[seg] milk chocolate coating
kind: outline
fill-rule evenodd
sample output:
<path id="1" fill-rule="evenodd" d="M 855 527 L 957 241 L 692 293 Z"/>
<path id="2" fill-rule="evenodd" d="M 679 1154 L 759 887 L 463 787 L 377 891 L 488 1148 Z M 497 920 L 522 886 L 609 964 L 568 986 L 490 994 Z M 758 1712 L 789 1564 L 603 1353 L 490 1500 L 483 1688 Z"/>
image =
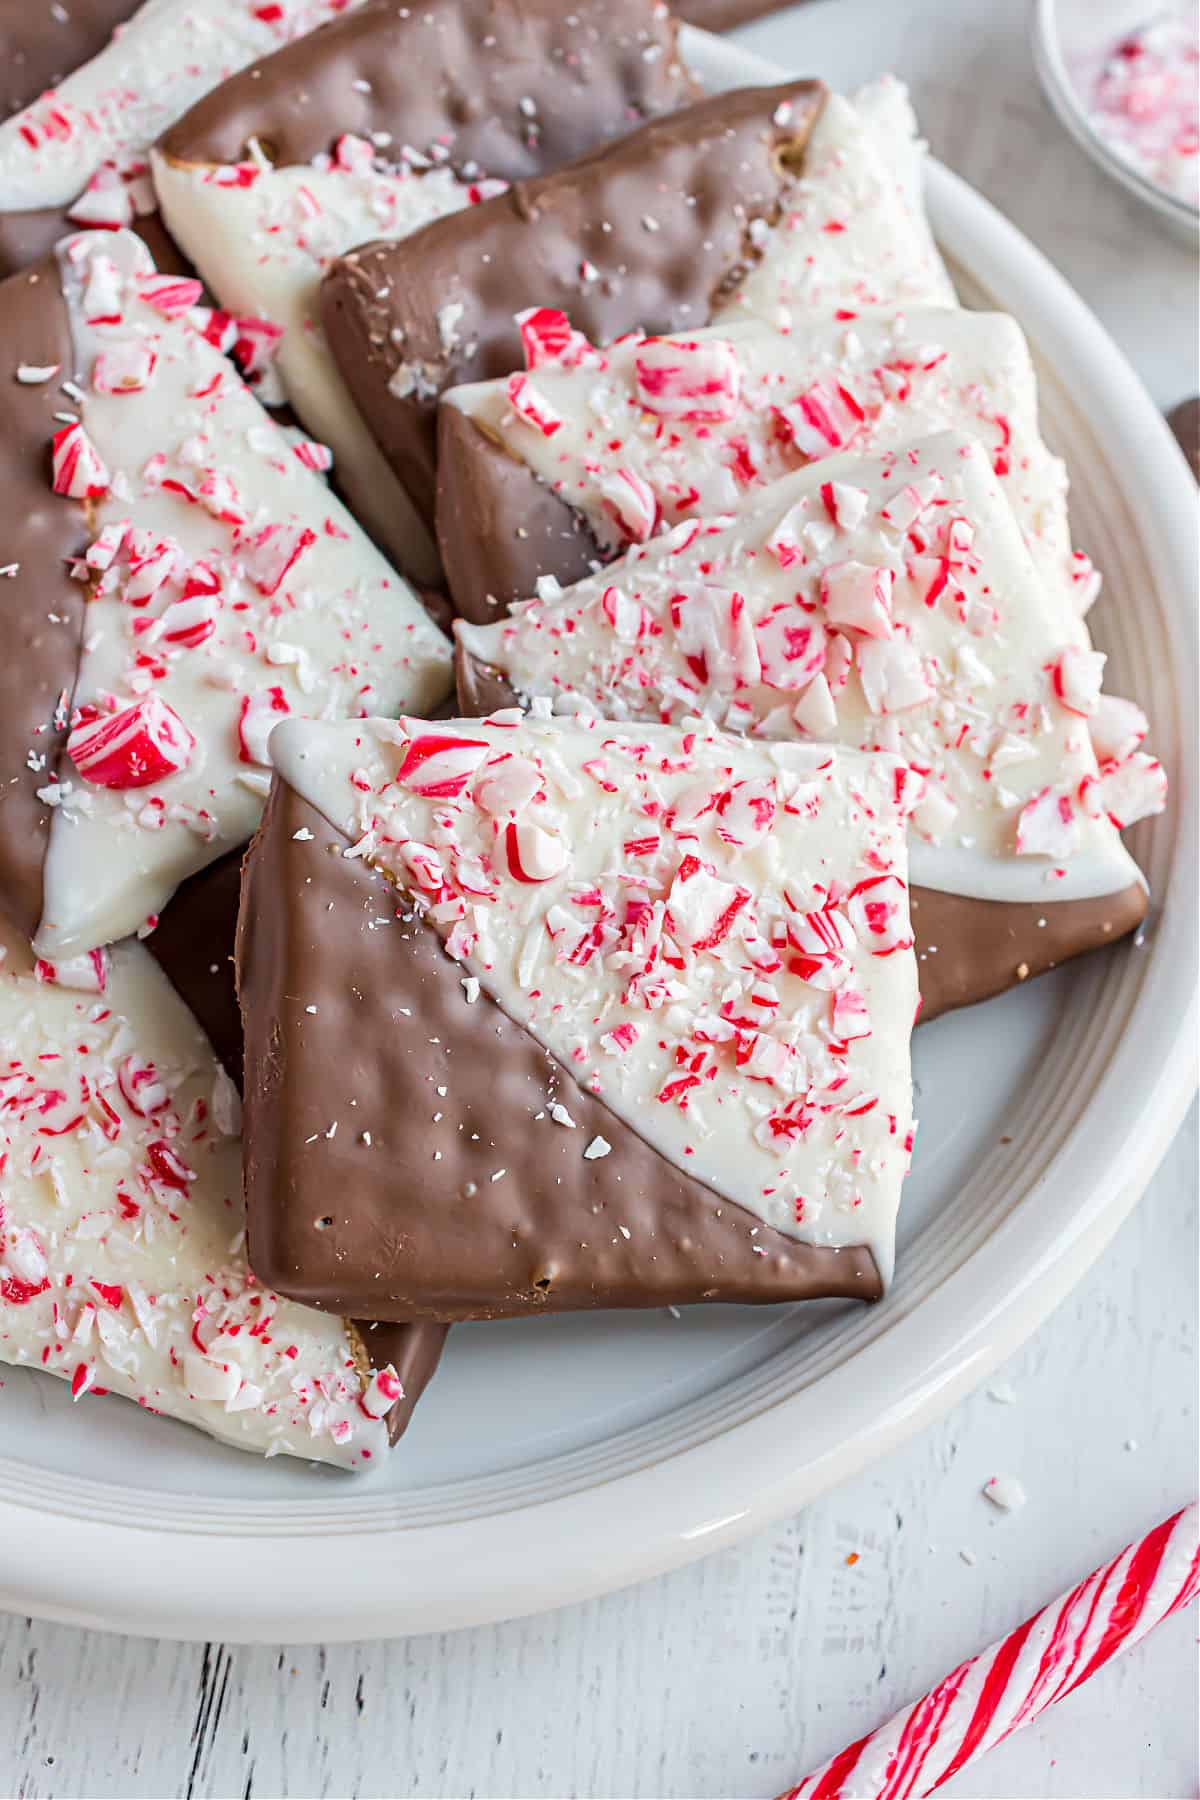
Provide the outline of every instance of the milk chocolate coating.
<path id="1" fill-rule="evenodd" d="M 86 228 L 71 221 L 65 207 L 53 207 L 28 211 L 0 211 L 0 279 L 8 277 L 49 255 L 60 238 Z M 191 275 L 193 271 L 168 234 L 157 212 L 136 218 L 132 228 L 148 246 L 160 271 Z"/>
<path id="2" fill-rule="evenodd" d="M 1200 480 L 1200 396 L 1180 403 L 1167 414 L 1167 422 L 1188 461 L 1194 475 Z"/>
<path id="3" fill-rule="evenodd" d="M 444 403 L 438 409 L 437 440 L 436 513 L 439 549 L 454 610 L 463 618 L 486 624 L 505 615 L 514 601 L 534 595 L 539 574 L 554 575 L 565 588 L 583 578 L 602 557 L 584 516 L 493 440 L 456 406 Z"/>
<path id="4" fill-rule="evenodd" d="M 142 0 L 62 0 L 62 4 L 50 4 L 50 0 L 0 0 L 0 120 L 13 115 L 105 48 L 114 29 L 132 15 Z"/>
<path id="5" fill-rule="evenodd" d="M 1120 892 L 1101 897 L 1050 902 L 1008 902 L 969 898 L 920 887 L 911 889 L 910 902 L 915 935 L 922 1006 L 919 1022 L 926 1022 L 948 1011 L 992 997 L 1080 955 L 1111 944 L 1134 931 L 1146 915 L 1146 890 L 1134 883 Z"/>
<path id="6" fill-rule="evenodd" d="M 42 912 L 42 875 L 51 813 L 36 793 L 53 779 L 66 732 L 53 723 L 64 695 L 68 705 L 75 687 L 83 625 L 85 588 L 68 577 L 66 560 L 85 549 L 90 537 L 84 507 L 51 491 L 51 440 L 60 423 L 52 415 L 68 408 L 59 384 L 74 375 L 72 335 L 56 262 L 51 259 L 0 284 L 0 491 L 4 498 L 5 522 L 0 537 L 0 567 L 17 564 L 16 575 L 0 579 L 0 907 L 17 927 L 32 937 Z M 59 367 L 59 373 L 46 383 L 22 384 L 15 377 L 19 365 Z M 40 759 L 36 770 L 28 767 L 31 751 Z"/>
<path id="7" fill-rule="evenodd" d="M 498 198 L 434 222 L 401 243 L 371 243 L 333 261 L 322 286 L 322 320 L 340 371 L 381 448 L 421 512 L 433 522 L 436 394 L 456 383 L 501 376 L 523 365 L 522 348 L 513 314 L 532 304 L 559 307 L 595 342 L 606 342 L 639 325 L 655 333 L 706 322 L 723 288 L 736 280 L 754 254 L 746 233 L 753 220 L 775 218 L 792 188 L 826 91 L 815 81 L 717 95 L 647 125 L 615 145 L 541 179 L 519 182 Z M 426 371 L 420 388 L 402 398 L 388 389 L 402 361 Z M 447 306 L 461 306 L 450 348 L 442 341 Z"/>
<path id="8" fill-rule="evenodd" d="M 374 0 L 241 71 L 201 100 L 164 135 L 159 148 L 179 163 L 230 163 L 241 160 L 255 137 L 278 166 L 308 162 L 342 134 L 393 133 L 395 148 L 445 146 L 456 171 L 473 164 L 486 175 L 512 181 L 540 173 L 683 103 L 698 91 L 676 55 L 676 22 L 652 0 L 521 0 L 421 0 Z"/>
<path id="9" fill-rule="evenodd" d="M 484 993 L 468 1004 L 459 967 L 380 874 L 343 855 L 346 838 L 277 775 L 262 826 L 246 862 L 237 950 L 238 983 L 246 1036 L 245 1164 L 250 1257 L 259 1275 L 281 1291 L 318 1305 L 391 1317 L 490 1318 L 599 1307 L 644 1307 L 709 1300 L 766 1302 L 828 1296 L 878 1297 L 882 1286 L 869 1250 L 812 1247 L 779 1233 L 675 1167 L 609 1110 Z M 578 1128 L 563 1130 L 545 1116 L 556 1097 L 566 1102 Z M 588 1162 L 582 1150 L 599 1134 L 613 1146 L 609 1155 Z"/>
<path id="10" fill-rule="evenodd" d="M 242 1031 L 235 984 L 233 956 L 241 882 L 242 853 L 237 850 L 184 882 L 146 943 L 170 981 L 199 1022 L 233 1081 L 242 1086 Z M 389 1441 L 394 1445 L 407 1426 L 416 1404 L 438 1365 L 447 1327 L 423 1321 L 414 1324 L 353 1320 L 350 1325 L 371 1367 L 395 1366 L 404 1392 L 388 1414 Z"/>
<path id="11" fill-rule="evenodd" d="M 1053 902 L 1011 902 L 974 899 L 916 886 L 909 891 L 922 1003 L 917 1024 L 926 1023 L 946 1012 L 988 999 L 1082 954 L 1113 943 L 1134 931 L 1146 915 L 1146 891 L 1135 883 L 1121 892 L 1096 898 Z M 502 673 L 471 654 L 456 639 L 455 664 L 459 717 L 483 717 L 501 708 L 522 705 L 521 697 Z"/>
<path id="12" fill-rule="evenodd" d="M 113 31 L 135 12 L 141 0 L 67 0 L 53 7 L 45 0 L 18 6 L 15 0 L 0 0 L 0 119 L 20 110 L 106 47 Z M 71 224 L 62 206 L 20 212 L 0 211 L 0 279 L 8 276 L 47 256 L 59 238 L 78 227 Z M 186 266 L 155 216 L 140 221 L 137 228 L 150 246 L 160 269 L 183 272 Z"/>

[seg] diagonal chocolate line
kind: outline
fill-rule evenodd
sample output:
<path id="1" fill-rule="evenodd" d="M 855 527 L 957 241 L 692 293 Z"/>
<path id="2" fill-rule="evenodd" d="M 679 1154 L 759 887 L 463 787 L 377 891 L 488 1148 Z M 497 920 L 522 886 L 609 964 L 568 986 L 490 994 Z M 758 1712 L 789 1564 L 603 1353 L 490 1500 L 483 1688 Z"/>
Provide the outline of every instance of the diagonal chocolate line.
<path id="1" fill-rule="evenodd" d="M 653 0 L 525 0 L 519 7 L 494 0 L 428 0 L 416 7 L 403 0 L 372 0 L 241 71 L 202 99 L 159 142 L 163 154 L 178 162 L 227 164 L 242 160 L 254 138 L 276 166 L 303 163 L 332 148 L 336 136 L 390 134 L 397 152 L 406 144 L 422 152 L 441 144 L 454 170 L 475 163 L 484 174 L 512 181 L 540 173 L 679 105 L 699 91 L 677 56 L 675 20 Z"/>
<path id="2" fill-rule="evenodd" d="M 1081 955 L 1115 943 L 1134 932 L 1146 915 L 1147 895 L 1141 885 L 1134 884 L 1116 893 L 1094 898 L 1063 901 L 1012 902 L 975 899 L 915 885 L 909 889 L 922 1003 L 918 1023 L 928 1023 L 946 1012 L 989 999 Z M 501 708 L 522 704 L 521 697 L 501 672 L 480 660 L 455 641 L 455 669 L 460 717 L 482 717 Z"/>
<path id="3" fill-rule="evenodd" d="M 349 840 L 277 775 L 262 826 L 247 860 L 236 959 L 246 1041 L 245 1169 L 251 1260 L 263 1278 L 295 1299 L 387 1317 L 492 1318 L 601 1307 L 647 1307 L 707 1300 L 768 1302 L 832 1296 L 876 1299 L 882 1286 L 869 1250 L 810 1246 L 778 1232 L 679 1169 L 650 1146 L 484 993 L 468 1005 L 459 971 L 429 924 L 398 919 L 399 895 L 380 874 L 342 854 Z M 548 1132 L 531 1127 L 557 1095 L 566 1100 L 577 1129 Z M 588 1161 L 581 1149 L 599 1135 L 611 1154 Z"/>
<path id="4" fill-rule="evenodd" d="M 798 81 L 715 96 L 647 125 L 615 145 L 539 180 L 518 183 L 505 195 L 436 222 L 398 245 L 374 242 L 332 262 L 322 287 L 322 320 L 341 373 L 385 455 L 425 516 L 433 517 L 436 396 L 450 385 L 507 374 L 523 360 L 514 314 L 529 305 L 561 306 L 593 342 L 605 343 L 637 325 L 657 333 L 707 321 L 720 292 L 755 255 L 749 232 L 754 220 L 774 220 L 799 175 L 804 149 L 826 97 L 822 83 Z M 421 374 L 409 393 L 390 390 L 402 362 Z M 447 307 L 459 308 L 452 333 L 446 329 Z"/>
<path id="5" fill-rule="evenodd" d="M 232 1079 L 242 1087 L 242 1030 L 234 977 L 233 955 L 241 882 L 242 851 L 231 853 L 184 883 L 146 943 L 167 977 L 198 1020 Z M 447 1328 L 438 1324 L 348 1320 L 361 1355 L 373 1367 L 395 1366 L 404 1395 L 388 1414 L 389 1437 L 393 1446 L 406 1429 L 413 1411 L 439 1362 Z"/>
<path id="6" fill-rule="evenodd" d="M 4 429 L 0 434 L 0 491 L 4 493 L 5 523 L 0 542 L 0 568 L 16 570 L 0 583 L 0 625 L 4 643 L 0 661 L 0 890 L 14 923 L 31 938 L 42 911 L 42 876 L 51 810 L 37 795 L 52 782 L 65 735 L 68 705 L 75 686 L 85 609 L 85 588 L 69 578 L 66 560 L 85 549 L 88 529 L 80 505 L 52 493 L 49 447 L 65 402 L 59 383 L 73 375 L 73 341 L 56 265 L 52 260 L 0 284 L 0 340 L 5 352 L 1 375 Z M 56 371 L 45 380 L 19 380 L 18 369 Z"/>

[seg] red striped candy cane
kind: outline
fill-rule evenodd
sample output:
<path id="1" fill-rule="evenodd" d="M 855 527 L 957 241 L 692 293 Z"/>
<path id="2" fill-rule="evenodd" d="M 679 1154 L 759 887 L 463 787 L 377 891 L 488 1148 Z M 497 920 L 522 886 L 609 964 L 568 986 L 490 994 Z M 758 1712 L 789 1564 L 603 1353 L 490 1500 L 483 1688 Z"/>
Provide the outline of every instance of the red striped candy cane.
<path id="1" fill-rule="evenodd" d="M 1196 1598 L 1200 1588 L 1200 1514 L 1195 1502 L 1174 1515 L 986 1651 L 960 1665 L 931 1692 L 852 1745 L 783 1796 L 780 1800 L 917 1800 L 932 1793 L 970 1763 L 1078 1687 L 1118 1653 L 1138 1642 L 1155 1624 Z"/>

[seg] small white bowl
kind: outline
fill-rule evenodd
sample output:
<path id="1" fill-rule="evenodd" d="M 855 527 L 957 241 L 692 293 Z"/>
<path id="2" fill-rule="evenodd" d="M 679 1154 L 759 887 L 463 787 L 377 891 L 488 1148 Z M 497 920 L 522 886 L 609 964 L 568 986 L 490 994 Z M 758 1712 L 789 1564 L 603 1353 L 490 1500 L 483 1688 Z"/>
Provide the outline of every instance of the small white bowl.
<path id="1" fill-rule="evenodd" d="M 1031 33 L 1034 60 L 1045 95 L 1060 123 L 1096 165 L 1141 201 L 1177 236 L 1194 244 L 1200 240 L 1200 208 L 1149 180 L 1106 143 L 1089 122 L 1082 98 L 1070 74 L 1070 62 L 1075 56 L 1093 54 L 1098 46 L 1141 24 L 1154 9 L 1154 0 L 1032 0 Z"/>

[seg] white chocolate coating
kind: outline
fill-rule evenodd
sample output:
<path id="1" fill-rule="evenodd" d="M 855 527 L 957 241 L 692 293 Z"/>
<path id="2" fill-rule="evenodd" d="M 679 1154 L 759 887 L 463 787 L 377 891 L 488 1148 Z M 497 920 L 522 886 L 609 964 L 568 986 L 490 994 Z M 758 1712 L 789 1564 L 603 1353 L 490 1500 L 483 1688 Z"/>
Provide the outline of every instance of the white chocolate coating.
<path id="1" fill-rule="evenodd" d="M 601 547 L 612 551 L 621 540 L 605 501 L 606 484 L 620 467 L 630 469 L 654 491 L 661 527 L 737 508 L 742 495 L 841 447 L 866 455 L 945 428 L 965 432 L 984 444 L 1043 575 L 1061 584 L 1081 611 L 1095 584 L 1086 558 L 1071 554 L 1064 466 L 1045 447 L 1038 430 L 1036 378 L 1022 332 L 1009 316 L 942 308 L 891 314 L 876 312 L 848 322 L 798 323 L 787 333 L 748 319 L 653 341 L 655 345 L 712 348 L 729 345 L 736 371 L 736 400 L 721 419 L 704 416 L 704 400 L 668 416 L 640 398 L 637 367 L 643 346 L 636 336 L 621 340 L 589 366 L 550 363 L 532 368 L 531 379 L 561 422 L 548 436 L 513 409 L 505 379 L 462 386 L 446 397 L 585 516 Z M 810 426 L 798 441 L 786 420 L 805 396 L 837 406 L 840 389 L 857 409 L 826 437 Z"/>
<path id="2" fill-rule="evenodd" d="M 449 686 L 448 646 L 416 598 L 269 418 L 226 360 L 188 317 L 166 318 L 141 295 L 149 254 L 132 233 L 92 233 L 60 246 L 61 273 L 72 316 L 83 427 L 110 477 L 107 491 L 90 505 L 94 541 L 126 524 L 167 545 L 174 571 L 147 602 L 134 602 L 127 538 L 106 572 L 93 577 L 75 704 L 118 710 L 140 695 L 153 695 L 173 708 L 197 742 L 186 766 L 155 784 L 122 791 L 89 783 L 65 758 L 45 797 L 55 806 L 45 871 L 45 904 L 37 939 L 38 953 L 58 959 L 128 935 L 158 912 L 180 880 L 253 832 L 266 790 L 265 729 L 241 730 L 244 704 L 327 717 L 434 707 Z M 211 572 L 219 588 L 211 635 L 193 648 L 170 637 L 175 615 L 165 616 L 198 568 Z M 99 392 L 95 383 L 98 356 L 150 356 L 147 385 L 129 392 Z M 302 552 L 276 585 L 256 540 L 268 529 L 280 543 L 304 541 Z M 86 322 L 95 306 L 115 306 L 116 324 Z"/>
<path id="3" fill-rule="evenodd" d="M 902 85 L 887 76 L 849 99 L 831 94 L 809 141 L 794 203 L 775 227 L 764 226 L 757 236 L 760 259 L 714 315 L 714 322 L 748 316 L 761 318 L 783 330 L 802 321 L 880 306 L 954 306 L 955 294 L 929 232 L 920 197 L 921 148 L 914 118 Z"/>
<path id="4" fill-rule="evenodd" d="M 698 1179 L 784 1233 L 816 1244 L 870 1246 L 885 1281 L 891 1273 L 895 1216 L 913 1134 L 908 1044 L 918 994 L 907 899 L 903 816 L 894 796 L 895 763 L 819 747 L 752 743 L 712 731 L 503 716 L 490 721 L 319 726 L 298 722 L 278 727 L 272 747 L 280 774 L 355 842 L 352 852 L 388 874 L 441 930 L 470 987 L 472 978 L 650 1144 Z M 879 898 L 889 918 L 872 940 L 864 908 Z M 571 1129 L 569 1094 L 546 1122 L 546 1130 Z"/>
<path id="5" fill-rule="evenodd" d="M 494 626 L 456 626 L 465 647 L 504 672 L 522 695 L 550 695 L 562 710 L 585 703 L 614 717 L 676 718 L 699 709 L 725 723 L 767 737 L 812 736 L 903 756 L 925 790 L 912 818 L 911 879 L 920 885 L 978 898 L 1052 900 L 1116 893 L 1140 878 L 1108 814 L 1094 806 L 1097 755 L 1090 738 L 1087 696 L 1071 711 L 1054 688 L 1063 653 L 1098 687 L 1098 666 L 1062 589 L 1041 582 L 984 449 L 968 438 L 944 433 L 874 458 L 829 458 L 748 497 L 736 516 L 676 527 L 572 588 L 521 604 Z M 1054 832 L 1028 811 L 1045 792 L 1066 811 Z"/>
<path id="6" fill-rule="evenodd" d="M 410 570 L 432 583 L 438 565 L 429 535 L 358 413 L 333 362 L 319 319 L 319 280 L 332 258 L 371 238 L 402 238 L 438 217 L 466 206 L 479 189 L 440 166 L 419 171 L 403 161 L 390 166 L 379 159 L 367 139 L 342 140 L 336 155 L 319 157 L 313 164 L 272 167 L 264 157 L 241 167 L 238 181 L 218 166 L 177 164 L 154 151 L 151 165 L 160 208 L 168 229 L 222 305 L 236 314 L 265 316 L 284 330 L 275 361 L 287 398 L 312 436 L 332 449 L 335 470 L 350 484 L 360 522 Z"/>
<path id="7" fill-rule="evenodd" d="M 103 165 L 112 165 L 119 176 L 135 176 L 150 145 L 195 102 L 238 69 L 358 4 L 363 0 L 279 0 L 278 6 L 266 7 L 249 0 L 146 0 L 102 52 L 0 126 L 0 210 L 23 211 L 69 205 Z"/>
<path id="8" fill-rule="evenodd" d="M 387 1453 L 386 1406 L 364 1382 L 364 1358 L 342 1319 L 281 1298 L 256 1282 L 245 1261 L 238 1097 L 196 1022 L 147 951 L 129 941 L 110 952 L 104 992 L 80 992 L 35 978 L 28 949 L 0 923 L 0 1361 L 40 1369 L 71 1383 L 76 1399 L 105 1390 L 195 1426 L 236 1447 L 269 1456 L 284 1453 L 360 1470 L 374 1466 Z"/>

